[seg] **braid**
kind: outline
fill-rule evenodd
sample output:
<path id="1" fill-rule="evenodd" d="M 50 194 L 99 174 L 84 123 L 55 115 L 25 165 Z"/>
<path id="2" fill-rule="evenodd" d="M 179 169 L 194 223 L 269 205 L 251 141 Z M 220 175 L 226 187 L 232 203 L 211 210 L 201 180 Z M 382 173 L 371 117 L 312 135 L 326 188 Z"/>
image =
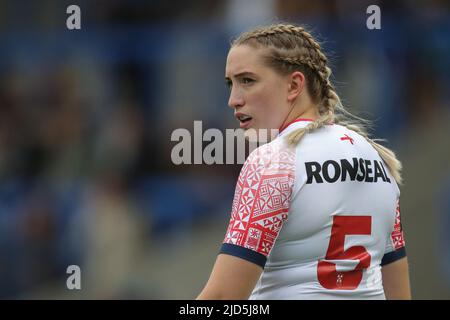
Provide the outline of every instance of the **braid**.
<path id="1" fill-rule="evenodd" d="M 267 38 L 271 36 L 282 35 L 288 35 L 296 37 L 300 40 L 300 43 L 296 44 L 300 47 L 308 49 L 309 53 L 317 54 L 319 61 L 326 66 L 327 60 L 326 56 L 322 52 L 320 44 L 314 39 L 310 33 L 306 31 L 303 27 L 291 25 L 281 24 L 276 25 L 272 25 L 268 27 L 263 27 L 257 28 L 252 31 L 247 32 L 243 34 L 238 38 L 232 42 L 232 46 L 238 45 L 247 42 L 252 39 L 259 40 L 262 38 Z"/>
<path id="2" fill-rule="evenodd" d="M 317 73 L 322 81 L 326 78 L 328 77 L 327 71 L 323 70 L 320 65 L 316 64 L 312 58 L 310 57 L 299 58 L 297 57 L 274 57 L 275 60 L 281 61 L 288 64 L 300 66 L 304 65 L 308 66 L 311 70 Z"/>
<path id="3" fill-rule="evenodd" d="M 327 124 L 334 123 L 339 124 L 363 136 L 376 150 L 387 165 L 394 178 L 400 185 L 402 181 L 400 172 L 401 164 L 393 152 L 370 138 L 366 129 L 369 122 L 350 113 L 344 107 L 330 80 L 332 72 L 328 65 L 328 60 L 322 50 L 321 46 L 305 28 L 289 24 L 276 24 L 265 27 L 260 27 L 245 33 L 232 42 L 232 46 L 246 44 L 267 49 L 266 59 L 269 65 L 282 74 L 287 74 L 297 70 L 302 72 L 307 80 L 306 84 L 312 99 L 318 104 L 319 118 L 304 127 L 293 131 L 287 136 L 287 140 L 290 145 L 295 145 L 308 133 L 318 129 Z"/>

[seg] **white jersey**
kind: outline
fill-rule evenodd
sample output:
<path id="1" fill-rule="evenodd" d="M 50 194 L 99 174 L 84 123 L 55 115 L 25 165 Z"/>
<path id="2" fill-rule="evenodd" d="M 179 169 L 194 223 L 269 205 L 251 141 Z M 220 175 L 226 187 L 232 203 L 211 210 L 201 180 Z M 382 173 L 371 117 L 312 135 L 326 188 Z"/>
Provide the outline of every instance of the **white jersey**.
<path id="1" fill-rule="evenodd" d="M 405 245 L 400 221 L 399 198 L 400 194 L 398 186 L 380 156 L 367 140 L 355 132 L 336 124 L 327 125 L 305 135 L 296 146 L 288 148 L 285 137 L 295 129 L 306 126 L 311 119 L 297 119 L 279 134 L 275 139 L 252 152 L 243 166 L 237 183 L 229 226 L 220 252 L 233 255 L 258 264 L 264 269 L 250 299 L 385 299 L 381 275 L 381 265 L 393 262 L 405 256 Z"/>

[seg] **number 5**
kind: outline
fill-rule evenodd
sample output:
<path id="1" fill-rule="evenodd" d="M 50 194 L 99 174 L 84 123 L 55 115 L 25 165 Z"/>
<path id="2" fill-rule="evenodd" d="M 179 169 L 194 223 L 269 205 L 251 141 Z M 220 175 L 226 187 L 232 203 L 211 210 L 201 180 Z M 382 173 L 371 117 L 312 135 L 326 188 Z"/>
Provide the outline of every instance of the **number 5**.
<path id="1" fill-rule="evenodd" d="M 323 287 L 327 289 L 344 290 L 352 290 L 356 289 L 362 280 L 363 270 L 370 266 L 371 256 L 363 246 L 353 246 L 344 251 L 345 235 L 371 235 L 371 216 L 334 216 L 329 246 L 325 258 L 327 260 L 360 260 L 354 270 L 342 272 L 336 271 L 336 264 L 325 260 L 319 261 L 317 271 L 318 280 Z"/>

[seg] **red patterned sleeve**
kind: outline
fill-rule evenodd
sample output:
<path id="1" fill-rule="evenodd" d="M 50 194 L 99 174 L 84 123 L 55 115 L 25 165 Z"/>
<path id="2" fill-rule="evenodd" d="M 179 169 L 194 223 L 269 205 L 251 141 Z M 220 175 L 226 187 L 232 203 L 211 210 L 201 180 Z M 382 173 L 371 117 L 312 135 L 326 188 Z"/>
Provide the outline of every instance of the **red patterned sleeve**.
<path id="1" fill-rule="evenodd" d="M 385 254 L 382 260 L 381 265 L 385 265 L 393 262 L 402 258 L 406 256 L 405 242 L 403 229 L 402 227 L 400 209 L 400 204 L 398 199 L 396 208 L 394 228 L 390 236 L 385 250 Z"/>
<path id="2" fill-rule="evenodd" d="M 236 186 L 232 208 L 231 217 L 224 241 L 221 249 L 221 253 L 237 256 L 264 267 L 267 258 L 288 215 L 295 176 L 295 154 L 293 150 L 274 146 L 270 144 L 266 144 L 257 149 L 249 156 L 240 173 Z"/>

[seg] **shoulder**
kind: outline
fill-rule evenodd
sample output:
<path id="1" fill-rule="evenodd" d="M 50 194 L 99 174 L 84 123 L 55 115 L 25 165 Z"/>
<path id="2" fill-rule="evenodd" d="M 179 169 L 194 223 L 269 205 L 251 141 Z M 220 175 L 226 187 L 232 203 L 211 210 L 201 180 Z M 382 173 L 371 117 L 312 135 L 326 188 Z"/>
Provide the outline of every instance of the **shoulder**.
<path id="1" fill-rule="evenodd" d="M 244 167 L 249 166 L 257 166 L 260 170 L 265 169 L 290 169 L 294 170 L 295 164 L 295 147 L 288 146 L 284 139 L 276 139 L 272 141 L 259 147 L 252 151 L 247 159 L 244 164 Z"/>
<path id="2" fill-rule="evenodd" d="M 294 184 L 296 172 L 295 149 L 290 148 L 283 144 L 273 143 L 273 141 L 254 150 L 249 156 L 242 167 L 238 180 L 237 186 L 242 188 L 242 190 L 249 188 L 252 189 L 256 188 L 255 190 L 263 186 L 272 186 L 275 184 L 282 187 L 283 189 L 290 190 Z M 267 188 L 263 190 L 268 190 Z"/>

